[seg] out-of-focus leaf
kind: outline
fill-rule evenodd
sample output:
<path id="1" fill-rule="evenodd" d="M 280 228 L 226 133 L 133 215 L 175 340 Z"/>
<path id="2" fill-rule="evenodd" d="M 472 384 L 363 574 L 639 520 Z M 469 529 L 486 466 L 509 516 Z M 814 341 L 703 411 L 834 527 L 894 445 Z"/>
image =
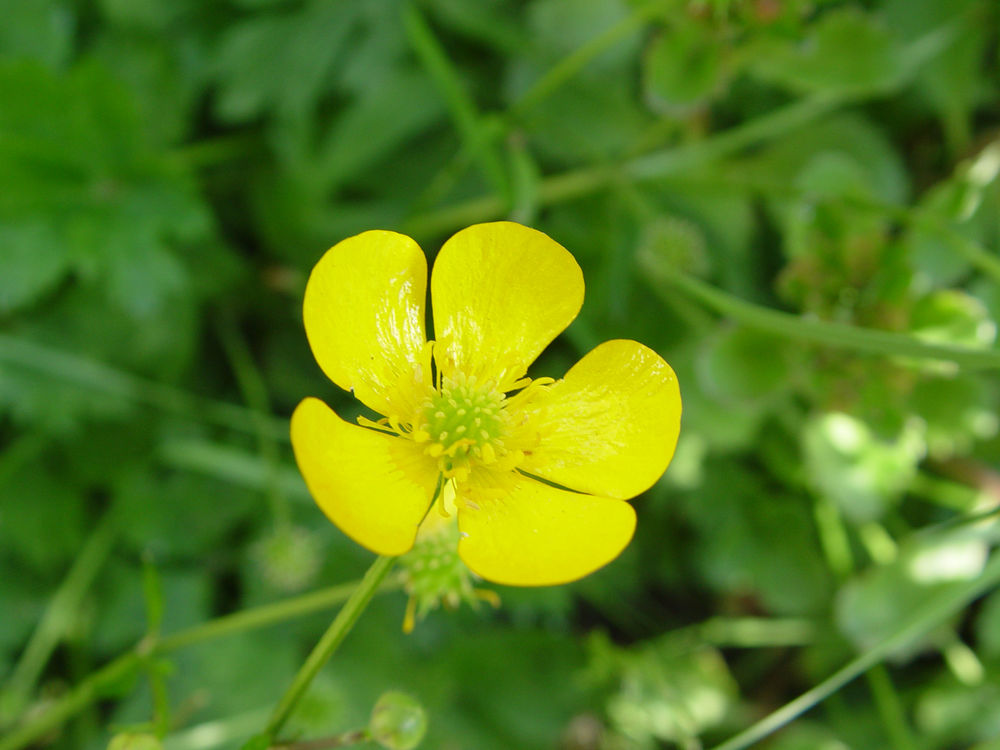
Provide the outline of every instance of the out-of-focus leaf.
<path id="1" fill-rule="evenodd" d="M 42 342 L 47 346 L 164 380 L 175 378 L 192 359 L 197 321 L 191 299 L 183 297 L 170 297 L 170 316 L 136 318 L 122 314 L 121 308 L 110 303 L 102 293 L 85 286 L 77 286 L 60 295 L 27 320 L 18 320 L 12 332 L 29 340 Z M 57 432 L 66 432 L 79 427 L 83 420 L 94 417 L 119 418 L 136 412 L 134 402 L 95 392 L 76 383 L 70 371 L 61 376 L 45 367 L 42 373 L 29 367 L 11 366 L 0 370 L 0 407 L 9 411 L 19 423 L 34 423 Z"/>
<path id="2" fill-rule="evenodd" d="M 983 80 L 979 73 L 986 46 L 989 42 L 989 26 L 981 21 L 980 15 L 968 11 L 978 5 L 980 11 L 986 11 L 986 5 L 978 0 L 958 0 L 943 4 L 934 0 L 887 0 L 880 9 L 887 25 L 903 40 L 910 41 L 943 25 L 964 13 L 967 20 L 962 29 L 961 35 L 918 72 L 916 82 L 923 95 L 940 116 L 951 147 L 955 149 L 964 147 L 969 136 L 970 120 L 974 108 L 984 93 L 982 89 Z"/>
<path id="3" fill-rule="evenodd" d="M 724 330 L 706 340 L 697 364 L 703 387 L 708 394 L 725 402 L 742 401 L 756 402 L 788 388 L 791 384 L 795 353 L 786 341 L 753 329 L 737 327 Z"/>
<path id="4" fill-rule="evenodd" d="M 355 1 L 331 3 L 315 0 L 298 10 L 281 14 L 253 16 L 228 28 L 221 40 L 214 67 L 220 86 L 216 108 L 222 118 L 231 122 L 243 122 L 271 110 L 286 116 L 302 116 L 316 105 L 318 97 L 327 90 L 332 66 L 351 36 L 361 4 Z"/>
<path id="5" fill-rule="evenodd" d="M 878 23 L 873 14 L 865 14 L 852 7 L 825 12 L 810 30 L 806 39 L 769 43 L 758 50 L 752 68 L 761 77 L 799 91 L 853 92 L 890 90 L 901 83 L 906 72 L 901 55 L 901 47 L 888 28 Z"/>
<path id="6" fill-rule="evenodd" d="M 10 104 L 0 109 L 0 182 L 19 187 L 0 194 L 0 221 L 26 221 L 46 224 L 50 232 L 45 238 L 57 244 L 81 276 L 107 283 L 108 294 L 127 311 L 139 314 L 162 310 L 168 296 L 178 288 L 181 272 L 170 256 L 175 243 L 200 244 L 210 236 L 210 219 L 186 175 L 176 169 L 146 141 L 133 102 L 124 90 L 102 67 L 81 66 L 62 78 L 33 65 L 0 65 L 0 99 Z M 158 261 L 148 274 L 143 271 L 149 257 Z M 57 253 L 51 248 L 40 252 Z"/>
<path id="7" fill-rule="evenodd" d="M 66 64 L 72 51 L 76 20 L 75 15 L 69 4 L 60 0 L 40 0 L 29 2 L 18 0 L 0 0 L 0 18 L 4 19 L 0 26 L 0 58 L 36 60 L 51 68 L 60 68 Z"/>
<path id="8" fill-rule="evenodd" d="M 876 197 L 889 202 L 902 202 L 906 200 L 909 188 L 907 171 L 893 145 L 882 131 L 865 119 L 854 114 L 838 114 L 823 119 L 773 142 L 735 167 L 733 173 L 735 177 L 748 174 L 766 184 L 773 184 L 780 189 L 783 183 L 793 183 L 799 179 L 806 166 L 819 154 L 839 154 L 848 159 L 861 170 L 867 190 Z"/>
<path id="9" fill-rule="evenodd" d="M 715 38 L 707 25 L 683 19 L 669 26 L 650 44 L 643 59 L 643 81 L 646 101 L 654 111 L 668 115 L 679 115 L 706 104 L 724 84 L 729 71 L 727 51 L 721 40 Z"/>
<path id="10" fill-rule="evenodd" d="M 1000 592 L 994 592 L 986 598 L 976 620 L 976 634 L 977 644 L 985 656 L 992 657 L 1000 657 Z"/>
<path id="11" fill-rule="evenodd" d="M 989 348 L 996 338 L 996 324 L 990 317 L 984 305 L 975 298 L 959 290 L 940 290 L 920 298 L 912 309 L 911 330 L 914 335 L 927 341 L 959 345 L 971 348 Z"/>
<path id="12" fill-rule="evenodd" d="M 104 605 L 97 614 L 93 632 L 93 643 L 104 653 L 122 652 L 135 645 L 146 631 L 146 617 L 143 604 L 141 571 L 134 565 L 119 563 L 102 575 L 98 583 Z M 160 571 L 164 605 L 163 610 L 164 616 L 161 631 L 167 633 L 193 626 L 207 619 L 210 613 L 211 589 L 210 570 L 194 568 L 177 570 L 164 569 Z"/>
<path id="13" fill-rule="evenodd" d="M 31 303 L 54 287 L 66 272 L 69 262 L 66 252 L 61 248 L 52 228 L 42 222 L 24 222 L 0 225 L 0 248 L 4 249 L 0 257 L 0 316 Z"/>
<path id="14" fill-rule="evenodd" d="M 696 530 L 698 542 L 694 552 L 696 565 L 711 586 L 719 592 L 757 596 L 768 610 L 777 614 L 798 615 L 817 612 L 825 606 L 831 582 L 820 552 L 812 516 L 803 499 L 781 495 L 761 486 L 756 475 L 739 469 L 735 464 L 717 459 L 706 464 L 705 480 L 700 490 L 685 500 L 685 514 Z"/>
<path id="15" fill-rule="evenodd" d="M 172 557 L 197 557 L 209 549 L 225 555 L 226 549 L 223 541 L 242 520 L 251 507 L 263 507 L 263 501 L 254 495 L 221 483 L 195 476 L 165 472 L 149 466 L 137 465 L 116 482 L 114 507 L 122 526 L 124 539 L 139 550 L 147 550 L 157 556 Z M 203 513 L 207 497 L 211 498 L 213 513 Z"/>
<path id="16" fill-rule="evenodd" d="M 703 732 L 719 725 L 733 708 L 737 687 L 720 653 L 714 648 L 679 649 L 672 646 L 669 636 L 630 648 L 618 648 L 602 635 L 594 635 L 588 640 L 589 660 L 588 672 L 590 681 L 611 683 L 615 688 L 605 703 L 608 717 L 615 734 L 624 739 L 630 747 L 655 747 L 659 743 L 668 742 L 689 745 Z"/>
<path id="17" fill-rule="evenodd" d="M 133 96 L 145 131 L 154 143 L 175 144 L 190 136 L 192 117 L 207 76 L 201 61 L 203 51 L 189 39 L 187 45 L 180 44 L 161 34 L 109 34 L 100 38 L 91 54 L 128 85 Z"/>
<path id="18" fill-rule="evenodd" d="M 804 459 L 810 482 L 814 489 L 835 502 L 843 513 L 853 522 L 862 523 L 879 518 L 900 499 L 912 480 L 925 449 L 922 427 L 915 422 L 907 425 L 893 440 L 881 439 L 864 423 L 846 414 L 830 413 L 815 417 L 806 428 L 803 438 Z"/>
<path id="19" fill-rule="evenodd" d="M 528 7 L 527 24 L 533 38 L 534 49 L 551 60 L 555 60 L 570 54 L 624 18 L 628 12 L 628 4 L 619 0 L 537 0 Z M 626 40 L 613 45 L 591 61 L 587 69 L 591 72 L 614 70 L 628 63 L 636 51 L 639 33 L 632 33 Z"/>
<path id="20" fill-rule="evenodd" d="M 324 186 L 330 191 L 379 160 L 383 160 L 396 148 L 442 116 L 443 107 L 432 83 L 423 75 L 402 69 L 377 88 L 370 90 L 342 110 L 319 148 L 317 164 Z"/>
<path id="21" fill-rule="evenodd" d="M 983 379 L 971 375 L 959 374 L 953 377 L 930 377 L 922 379 L 915 387 L 910 402 L 914 411 L 925 421 L 927 429 L 926 438 L 929 454 L 936 459 L 941 460 L 968 453 L 976 441 L 989 439 L 997 433 L 998 426 L 996 393 L 987 387 Z"/>
<path id="22" fill-rule="evenodd" d="M 957 586 L 981 573 L 989 552 L 989 543 L 974 529 L 953 531 L 920 537 L 906 544 L 897 559 L 890 564 L 873 567 L 849 580 L 839 592 L 836 602 L 836 621 L 840 629 L 855 645 L 859 651 L 867 649 L 893 634 L 913 618 L 913 613 L 930 602 L 948 588 Z M 916 642 L 905 644 L 897 651 L 896 656 L 904 657 L 920 650 L 935 637 L 933 633 Z"/>
<path id="23" fill-rule="evenodd" d="M 993 679 L 978 685 L 966 685 L 960 683 L 952 677 L 946 677 L 938 680 L 919 695 L 914 709 L 915 723 L 922 736 L 934 742 L 936 747 L 969 747 L 971 742 L 995 739 L 1000 735 L 1000 688 Z"/>
<path id="24" fill-rule="evenodd" d="M 85 531 L 85 498 L 78 490 L 64 481 L 41 459 L 24 465 L 0 487 L 0 550 L 12 557 L 29 575 L 56 576 L 62 573 L 82 545 Z"/>

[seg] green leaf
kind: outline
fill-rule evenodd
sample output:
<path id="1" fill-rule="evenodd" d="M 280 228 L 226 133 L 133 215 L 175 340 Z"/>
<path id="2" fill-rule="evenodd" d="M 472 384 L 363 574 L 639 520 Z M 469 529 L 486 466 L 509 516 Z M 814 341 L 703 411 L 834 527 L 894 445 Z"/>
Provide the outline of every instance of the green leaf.
<path id="1" fill-rule="evenodd" d="M 71 260 L 58 241 L 55 231 L 47 224 L 35 221 L 17 223 L 0 224 L 0 316 L 32 303 L 55 287 L 68 271 Z"/>
<path id="2" fill-rule="evenodd" d="M 840 629 L 855 645 L 859 651 L 873 646 L 897 631 L 912 617 L 912 613 L 945 590 L 961 588 L 964 582 L 975 578 L 982 570 L 989 554 L 989 544 L 978 530 L 960 529 L 915 537 L 908 541 L 894 562 L 871 568 L 848 581 L 838 593 L 836 604 L 836 621 Z M 906 658 L 923 649 L 935 637 L 933 633 L 918 642 L 907 644 L 895 654 L 900 658 Z"/>
<path id="3" fill-rule="evenodd" d="M 362 5 L 357 2 L 328 3 L 322 0 L 314 0 L 295 12 L 254 16 L 229 27 L 221 39 L 214 64 L 214 72 L 220 86 L 216 109 L 222 119 L 231 122 L 243 122 L 270 111 L 283 116 L 301 117 L 314 108 L 320 96 L 327 93 L 333 64 L 351 39 Z"/>
<path id="4" fill-rule="evenodd" d="M 958 290 L 940 290 L 920 298 L 916 303 L 911 314 L 910 329 L 915 336 L 929 342 L 961 345 L 969 348 L 986 349 L 991 347 L 996 338 L 997 330 L 996 324 L 990 317 L 984 305 L 973 296 Z"/>
<path id="5" fill-rule="evenodd" d="M 75 14 L 68 4 L 59 0 L 34 0 L 30 3 L 19 0 L 0 0 L 0 18 L 4 19 L 0 27 L 0 58 L 34 60 L 54 69 L 64 67 L 72 52 L 76 21 Z"/>
<path id="6" fill-rule="evenodd" d="M 19 563 L 22 574 L 30 576 L 56 576 L 62 574 L 83 543 L 86 520 L 84 512 L 83 498 L 78 490 L 59 476 L 45 461 L 38 460 L 22 465 L 0 490 L 0 549 Z"/>
<path id="7" fill-rule="evenodd" d="M 788 388 L 795 359 L 794 352 L 784 340 L 769 334 L 745 327 L 734 327 L 721 330 L 715 335 L 705 340 L 697 365 L 703 387 L 708 394 L 725 402 L 753 402 L 768 398 Z"/>
<path id="8" fill-rule="evenodd" d="M 707 25 L 682 19 L 666 28 L 649 46 L 643 59 L 643 83 L 646 102 L 654 111 L 669 115 L 679 115 L 706 105 L 714 95 L 722 90 L 730 73 L 726 47 L 721 39 L 715 38 Z"/>
<path id="9" fill-rule="evenodd" d="M 757 596 L 767 610 L 776 614 L 795 615 L 815 613 L 827 605 L 831 581 L 820 552 L 812 514 L 802 498 L 779 494 L 761 485 L 761 478 L 730 461 L 715 459 L 707 462 L 702 487 L 685 498 L 685 514 L 695 529 L 697 541 L 693 560 L 712 589 L 723 594 Z"/>
<path id="10" fill-rule="evenodd" d="M 614 685 L 606 701 L 606 710 L 615 735 L 631 747 L 653 747 L 666 742 L 690 747 L 697 736 L 721 724 L 733 708 L 737 687 L 720 652 L 711 647 L 679 648 L 667 636 L 624 648 L 613 645 L 605 636 L 595 635 L 588 640 L 588 669 L 590 681 Z"/>
<path id="11" fill-rule="evenodd" d="M 997 394 L 979 377 L 960 374 L 953 377 L 924 377 L 915 387 L 910 400 L 911 409 L 925 421 L 927 428 L 926 438 L 929 454 L 938 461 L 966 454 L 971 451 L 976 441 L 988 439 L 994 436 L 998 429 L 997 406 Z"/>
<path id="12" fill-rule="evenodd" d="M 211 237 L 211 225 L 206 208 L 186 175 L 153 149 L 143 130 L 133 99 L 108 72 L 98 65 L 80 66 L 61 78 L 35 65 L 0 65 L 0 97 L 7 105 L 0 109 L 0 182 L 19 187 L 0 194 L 0 222 L 45 223 L 47 232 L 35 236 L 36 246 L 44 240 L 48 246 L 37 251 L 41 257 L 63 254 L 82 278 L 106 285 L 107 294 L 126 312 L 141 316 L 170 312 L 168 306 L 184 283 L 178 261 L 173 258 L 175 243 L 202 244 Z"/>
<path id="13" fill-rule="evenodd" d="M 892 439 L 880 439 L 864 422 L 842 413 L 829 413 L 813 418 L 806 427 L 803 437 L 804 459 L 810 483 L 814 489 L 835 502 L 848 519 L 856 523 L 862 523 L 879 518 L 893 505 L 899 501 L 915 475 L 917 466 L 923 455 L 925 446 L 922 427 L 915 423 L 908 424 Z"/>
<path id="14" fill-rule="evenodd" d="M 895 37 L 871 15 L 849 7 L 825 12 L 802 40 L 769 43 L 757 50 L 752 69 L 763 78 L 801 92 L 849 92 L 854 93 L 891 90 L 902 83 L 906 71 L 901 54 L 902 49 Z"/>

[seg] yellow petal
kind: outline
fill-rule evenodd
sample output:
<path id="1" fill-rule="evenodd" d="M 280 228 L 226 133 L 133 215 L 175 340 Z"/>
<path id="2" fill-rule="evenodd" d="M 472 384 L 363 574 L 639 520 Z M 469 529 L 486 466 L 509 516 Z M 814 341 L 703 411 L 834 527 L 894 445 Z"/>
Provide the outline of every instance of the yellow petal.
<path id="1" fill-rule="evenodd" d="M 291 418 L 291 437 L 297 463 L 313 498 L 331 521 L 356 542 L 378 554 L 399 555 L 412 548 L 419 524 L 430 504 L 437 479 L 436 464 L 425 456 L 411 441 L 344 422 L 324 403 L 314 398 L 307 398 L 298 405 Z"/>
<path id="2" fill-rule="evenodd" d="M 490 492 L 467 486 L 465 502 L 459 502 L 458 521 L 463 538 L 459 541 L 459 555 L 469 568 L 484 579 L 501 584 L 524 586 L 551 585 L 569 582 L 585 576 L 614 559 L 630 543 L 635 527 L 635 512 L 629 504 L 621 500 L 575 493 L 553 487 L 510 472 L 501 484 L 502 492 Z"/>
<path id="3" fill-rule="evenodd" d="M 613 340 L 601 344 L 582 358 L 566 375 L 543 394 L 526 405 L 523 415 L 539 444 L 528 449 L 520 469 L 575 490 L 624 499 L 631 498 L 649 488 L 665 471 L 673 455 L 680 429 L 681 403 L 678 383 L 672 368 L 655 352 L 633 340 Z"/>
<path id="4" fill-rule="evenodd" d="M 373 230 L 345 239 L 327 251 L 314 268 L 307 283 L 304 301 L 304 320 L 307 337 L 315 357 L 325 374 L 340 387 L 352 391 L 367 406 L 387 416 L 408 414 L 415 405 L 410 403 L 414 371 L 419 368 L 425 343 L 426 258 L 417 244 L 407 236 L 388 231 Z"/>
<path id="5" fill-rule="evenodd" d="M 543 233 L 512 222 L 496 222 L 471 226 L 457 233 L 444 244 L 435 262 L 431 281 L 433 314 L 436 338 L 435 358 L 443 373 L 450 376 L 456 371 L 485 380 L 492 380 L 502 386 L 522 376 L 531 362 L 576 316 L 582 304 L 584 288 L 582 273 L 574 258 L 567 250 Z"/>

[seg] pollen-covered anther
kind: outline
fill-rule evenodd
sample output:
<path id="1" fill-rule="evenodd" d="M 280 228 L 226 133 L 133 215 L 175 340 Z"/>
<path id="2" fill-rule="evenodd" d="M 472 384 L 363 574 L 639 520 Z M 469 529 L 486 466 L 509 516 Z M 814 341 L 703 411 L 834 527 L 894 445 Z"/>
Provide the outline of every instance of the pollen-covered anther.
<path id="1" fill-rule="evenodd" d="M 412 434 L 414 441 L 427 444 L 424 452 L 438 460 L 441 473 L 446 477 L 464 481 L 475 464 L 495 464 L 499 456 L 506 455 L 503 439 L 507 432 L 508 416 L 505 407 L 505 394 L 488 384 L 480 384 L 472 377 L 442 377 L 439 389 L 428 397 L 424 403 L 418 425 Z"/>

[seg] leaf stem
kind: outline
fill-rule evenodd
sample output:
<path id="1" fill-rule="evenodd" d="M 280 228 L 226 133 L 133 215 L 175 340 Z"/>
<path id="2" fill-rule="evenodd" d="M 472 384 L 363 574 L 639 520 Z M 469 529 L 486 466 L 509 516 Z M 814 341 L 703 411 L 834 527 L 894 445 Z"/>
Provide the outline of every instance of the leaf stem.
<path id="1" fill-rule="evenodd" d="M 916 611 L 912 619 L 887 638 L 861 654 L 825 680 L 728 740 L 716 746 L 713 750 L 742 750 L 765 738 L 830 696 L 842 687 L 887 658 L 890 654 L 944 622 L 955 613 L 1000 583 L 1000 554 L 994 554 L 980 575 L 962 587 L 944 592 Z"/>
<path id="2" fill-rule="evenodd" d="M 182 648 L 237 632 L 256 629 L 328 608 L 349 598 L 352 592 L 359 588 L 361 582 L 351 582 L 228 615 L 157 639 L 145 638 L 133 650 L 121 655 L 93 673 L 63 696 L 47 710 L 0 738 L 0 750 L 19 750 L 60 725 L 98 699 L 115 683 L 139 669 L 153 656 L 165 654 Z M 395 590 L 401 584 L 391 579 L 376 587 L 379 592 Z"/>
<path id="3" fill-rule="evenodd" d="M 742 300 L 682 272 L 667 268 L 654 257 L 642 256 L 640 262 L 653 284 L 654 291 L 664 296 L 670 286 L 685 293 L 718 312 L 733 318 L 745 325 L 792 339 L 816 344 L 834 346 L 874 354 L 911 358 L 950 361 L 961 367 L 977 370 L 1000 369 L 1000 350 L 985 349 L 979 350 L 967 347 L 926 342 L 911 335 L 808 318 L 764 307 Z"/>
<path id="4" fill-rule="evenodd" d="M 28 702 L 36 683 L 53 651 L 66 632 L 79 609 L 81 601 L 112 550 L 116 534 L 111 515 L 106 513 L 76 558 L 69 572 L 50 600 L 21 657 L 4 689 L 3 713 L 0 717 L 0 725 L 7 725 L 23 708 Z"/>
<path id="5" fill-rule="evenodd" d="M 296 705 L 322 667 L 336 651 L 372 598 L 374 594 L 394 563 L 396 557 L 380 556 L 374 562 L 350 597 L 308 657 L 277 706 L 264 732 L 272 741 L 284 726 Z"/>
<path id="6" fill-rule="evenodd" d="M 176 387 L 142 378 L 81 355 L 69 353 L 12 335 L 0 333 L 0 363 L 21 367 L 59 379 L 99 393 L 195 418 L 200 421 L 246 432 L 253 432 L 258 429 L 257 416 L 247 408 L 194 395 Z M 287 419 L 268 418 L 264 429 L 275 439 L 289 441 Z"/>
<path id="7" fill-rule="evenodd" d="M 916 750 L 916 742 L 906 721 L 902 704 L 884 664 L 879 664 L 872 667 L 865 675 L 875 702 L 876 708 L 884 725 L 892 746 L 896 750 Z"/>
<path id="8" fill-rule="evenodd" d="M 507 173 L 495 147 L 496 139 L 491 136 L 487 122 L 480 115 L 472 98 L 463 85 L 458 72 L 428 23 L 415 4 L 411 2 L 406 5 L 403 14 L 404 26 L 411 45 L 426 70 L 441 92 L 457 129 L 464 143 L 464 149 L 478 161 L 495 192 L 505 200 L 509 199 L 510 191 Z"/>

